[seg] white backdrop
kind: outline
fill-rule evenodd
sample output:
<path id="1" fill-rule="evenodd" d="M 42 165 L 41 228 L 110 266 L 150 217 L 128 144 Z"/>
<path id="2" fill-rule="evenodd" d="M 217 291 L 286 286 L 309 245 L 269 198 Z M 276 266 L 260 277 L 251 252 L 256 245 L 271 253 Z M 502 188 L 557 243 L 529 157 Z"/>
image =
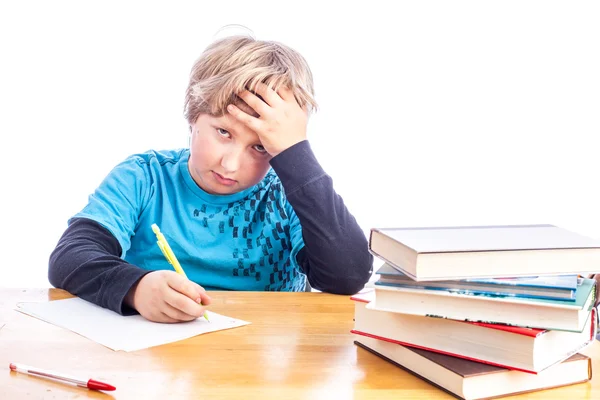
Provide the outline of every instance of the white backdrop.
<path id="1" fill-rule="evenodd" d="M 600 3 L 593 1 L 419 1 L 399 3 L 372 0 L 357 3 L 172 1 L 160 3 L 143 1 L 0 2 L 0 149 L 2 193 L 0 199 L 2 253 L 0 285 L 18 287 L 47 286 L 47 260 L 70 216 L 84 206 L 87 197 L 116 163 L 135 151 L 187 146 L 187 129 L 182 114 L 183 96 L 191 64 L 222 26 L 234 23 L 249 26 L 258 38 L 282 41 L 300 51 L 312 66 L 320 109 L 309 123 L 309 138 L 320 160 L 366 233 L 371 227 L 541 223 L 553 223 L 600 239 L 598 136 L 600 128 Z"/>

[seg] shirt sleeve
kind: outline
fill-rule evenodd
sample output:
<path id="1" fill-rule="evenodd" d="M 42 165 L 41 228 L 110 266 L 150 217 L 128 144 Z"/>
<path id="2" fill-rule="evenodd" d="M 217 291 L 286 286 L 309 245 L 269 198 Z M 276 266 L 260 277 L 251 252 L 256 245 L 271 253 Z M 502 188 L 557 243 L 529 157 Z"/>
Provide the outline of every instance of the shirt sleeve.
<path id="1" fill-rule="evenodd" d="M 95 221 L 83 218 L 77 218 L 72 220 L 60 239 L 49 260 L 48 277 L 51 284 L 102 307 L 110 309 L 121 314 L 132 314 L 136 311 L 124 304 L 124 300 L 131 288 L 146 274 L 150 272 L 128 263 L 118 256 L 122 251 L 118 241 L 108 230 Z"/>
<path id="2" fill-rule="evenodd" d="M 300 220 L 294 210 L 290 203 L 286 200 L 283 205 L 286 215 L 290 218 L 289 227 L 289 237 L 291 244 L 290 261 L 293 267 L 305 274 L 307 269 L 299 260 L 304 258 L 300 256 L 304 253 L 305 245 L 303 237 L 303 232 Z"/>
<path id="3" fill-rule="evenodd" d="M 95 221 L 108 230 L 119 242 L 122 252 L 119 256 L 124 257 L 131 245 L 131 239 L 140 214 L 148 200 L 149 188 L 152 188 L 151 178 L 147 168 L 144 168 L 144 162 L 136 156 L 131 156 L 116 166 L 106 177 L 100 185 L 90 197 L 87 205 L 77 214 L 72 218 L 87 218 Z"/>
<path id="4" fill-rule="evenodd" d="M 298 237 L 301 231 L 304 247 L 293 252 L 300 267 L 307 276 L 312 287 L 327 292 L 339 294 L 354 294 L 364 287 L 372 272 L 373 256 L 369 253 L 367 239 L 359 225 L 346 207 L 342 199 L 334 190 L 332 180 L 321 167 L 311 149 L 308 141 L 302 141 L 279 154 L 271 160 L 271 165 L 281 180 L 287 198 L 299 220 L 300 224 L 292 225 L 290 232 L 293 249 L 300 241 Z"/>
<path id="5" fill-rule="evenodd" d="M 148 193 L 151 186 L 150 175 L 143 161 L 139 157 L 131 156 L 113 168 L 92 195 L 83 210 L 70 219 L 68 227 L 50 256 L 48 274 L 50 283 L 95 304 L 122 314 L 135 312 L 124 304 L 124 298 L 135 283 L 148 272 L 123 260 L 127 251 L 131 245 L 131 239 L 140 214 L 148 200 Z"/>

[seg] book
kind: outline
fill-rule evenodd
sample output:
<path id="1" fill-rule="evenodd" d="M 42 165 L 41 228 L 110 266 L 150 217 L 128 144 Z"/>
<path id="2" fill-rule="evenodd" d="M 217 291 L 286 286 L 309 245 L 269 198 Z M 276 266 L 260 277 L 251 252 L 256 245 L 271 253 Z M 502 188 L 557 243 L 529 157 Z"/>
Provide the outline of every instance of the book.
<path id="1" fill-rule="evenodd" d="M 480 400 L 559 387 L 574 384 L 588 382 L 592 377 L 592 364 L 590 358 L 584 355 L 577 353 L 566 360 L 536 375 L 502 368 L 419 349 L 407 347 L 366 337 L 361 337 L 354 340 L 356 345 L 374 355 L 426 381 L 440 389 L 456 397 L 466 400 Z"/>
<path id="2" fill-rule="evenodd" d="M 399 228 L 372 228 L 369 237 L 369 249 L 371 253 L 399 269 L 414 280 L 445 280 L 490 277 L 494 278 L 539 275 L 578 274 L 597 272 L 600 264 L 600 241 L 589 238 L 553 225 L 503 225 L 493 226 Z"/>
<path id="3" fill-rule="evenodd" d="M 378 285 L 416 288 L 434 290 L 445 290 L 459 293 L 476 295 L 480 294 L 498 296 L 527 297 L 532 298 L 553 299 L 574 302 L 578 279 L 578 275 L 558 275 L 500 278 L 491 278 L 456 280 L 430 281 L 415 281 L 399 270 L 386 263 L 375 272 L 380 276 L 374 283 Z"/>
<path id="4" fill-rule="evenodd" d="M 369 337 L 411 347 L 415 347 L 511 369 L 532 373 L 538 373 L 564 360 L 594 341 L 597 324 L 595 310 L 590 316 L 583 331 L 575 333 L 571 332 L 528 329 L 495 324 L 475 323 L 445 319 L 384 312 L 369 308 L 364 296 L 353 296 L 355 307 L 354 327 L 351 332 L 357 335 Z"/>
<path id="5" fill-rule="evenodd" d="M 578 278 L 581 283 L 578 287 L 575 302 L 568 302 L 556 300 L 478 295 L 471 295 L 440 290 L 433 290 L 376 285 L 374 291 L 377 299 L 368 306 L 384 311 L 424 316 L 430 316 L 478 322 L 487 322 L 543 329 L 581 332 L 588 318 L 595 301 L 595 280 Z"/>

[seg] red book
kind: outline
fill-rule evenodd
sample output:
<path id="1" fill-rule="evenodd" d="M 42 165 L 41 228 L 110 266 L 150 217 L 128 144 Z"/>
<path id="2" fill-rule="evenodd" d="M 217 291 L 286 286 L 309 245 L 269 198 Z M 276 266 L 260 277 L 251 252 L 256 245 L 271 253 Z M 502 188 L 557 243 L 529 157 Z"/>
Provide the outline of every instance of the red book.
<path id="1" fill-rule="evenodd" d="M 533 329 L 494 324 L 470 322 L 381 311 L 366 306 L 373 300 L 373 292 L 352 296 L 355 303 L 355 324 L 352 333 L 362 336 L 466 359 L 510 369 L 533 373 L 537 373 L 572 356 L 594 340 L 596 328 L 596 314 L 593 310 L 583 332 L 574 332 Z"/>

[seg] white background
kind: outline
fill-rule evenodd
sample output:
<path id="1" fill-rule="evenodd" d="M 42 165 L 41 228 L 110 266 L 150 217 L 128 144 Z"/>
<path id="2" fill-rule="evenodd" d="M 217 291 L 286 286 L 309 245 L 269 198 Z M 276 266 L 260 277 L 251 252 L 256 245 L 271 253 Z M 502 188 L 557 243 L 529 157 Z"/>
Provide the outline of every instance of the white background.
<path id="1" fill-rule="evenodd" d="M 133 152 L 187 146 L 187 128 L 182 115 L 183 97 L 191 64 L 224 24 L 242 24 L 251 28 L 257 38 L 281 41 L 300 51 L 312 66 L 320 109 L 309 123 L 309 138 L 318 157 L 366 234 L 371 227 L 551 223 L 600 239 L 600 196 L 598 188 L 600 108 L 600 3 L 593 1 L 413 1 L 393 5 L 393 1 L 331 2 L 196 1 L 189 2 L 77 1 L 3 1 L 0 5 L 0 232 L 1 238 L 0 287 L 45 287 L 48 256 L 65 228 L 67 219 L 83 207 L 88 196 L 115 164 Z"/>

